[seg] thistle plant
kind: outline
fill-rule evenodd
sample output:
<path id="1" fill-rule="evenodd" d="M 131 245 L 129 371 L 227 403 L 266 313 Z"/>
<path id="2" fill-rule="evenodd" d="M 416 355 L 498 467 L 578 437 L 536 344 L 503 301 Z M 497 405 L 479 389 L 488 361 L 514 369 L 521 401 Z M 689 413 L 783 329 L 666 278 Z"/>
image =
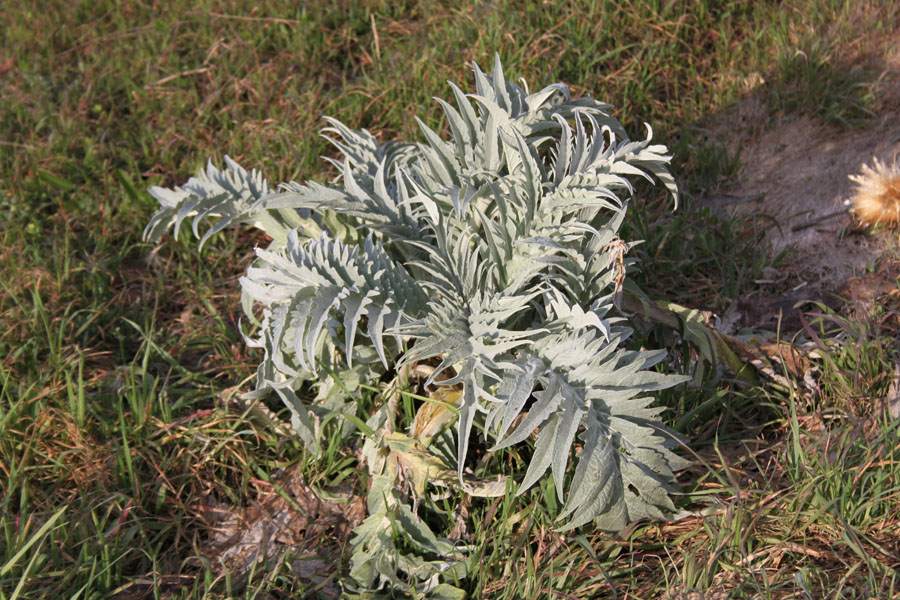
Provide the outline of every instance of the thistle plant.
<path id="1" fill-rule="evenodd" d="M 450 82 L 453 103 L 438 99 L 446 118 L 446 138 L 419 121 L 423 141 L 379 143 L 369 132 L 352 130 L 330 118 L 323 132 L 342 156 L 330 160 L 340 174 L 330 185 L 291 182 L 275 186 L 227 158 L 224 171 L 211 165 L 180 188 L 149 190 L 162 204 L 144 232 L 152 241 L 189 219 L 201 245 L 224 227 L 250 224 L 272 237 L 241 281 L 245 312 L 259 326 L 246 343 L 263 351 L 251 400 L 276 395 L 285 403 L 293 428 L 312 452 L 317 452 L 323 431 L 345 436 L 358 429 L 366 436 L 362 453 L 372 476 L 367 520 L 357 529 L 347 592 L 364 596 L 384 586 L 440 597 L 459 597 L 450 583 L 467 574 L 466 549 L 432 533 L 418 515 L 418 502 L 435 484 L 475 495 L 503 495 L 506 480 L 478 481 L 472 477 L 468 448 L 478 442 L 493 451 L 534 442 L 527 470 L 508 474 L 520 495 L 544 477 L 551 477 L 562 506 L 559 525 L 563 531 L 590 523 L 603 530 L 618 530 L 638 519 L 663 517 L 674 508 L 668 493 L 684 461 L 670 450 L 677 440 L 661 423 L 651 393 L 687 379 L 655 370 L 667 352 L 629 349 L 625 344 L 633 332 L 621 306 L 622 293 L 640 293 L 626 277 L 633 243 L 618 237 L 638 177 L 661 183 L 678 200 L 665 146 L 652 144 L 649 125 L 644 140 L 631 141 L 607 105 L 588 97 L 574 99 L 564 84 L 553 84 L 534 93 L 505 79 L 499 59 L 489 76 L 474 65 L 475 94 L 466 94 Z M 398 431 L 397 391 L 417 377 L 428 392 L 407 432 Z M 371 414 L 357 415 L 360 387 L 394 379 L 383 393 L 384 402 Z M 326 429 L 323 424 L 343 413 L 343 427 Z M 397 532 L 409 542 L 399 550 Z"/>

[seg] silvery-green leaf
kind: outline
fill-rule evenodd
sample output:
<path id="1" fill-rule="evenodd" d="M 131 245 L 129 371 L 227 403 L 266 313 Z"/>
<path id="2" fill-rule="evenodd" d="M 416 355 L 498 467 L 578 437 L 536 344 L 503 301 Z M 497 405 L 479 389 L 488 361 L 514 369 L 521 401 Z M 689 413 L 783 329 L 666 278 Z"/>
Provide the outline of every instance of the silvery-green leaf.
<path id="1" fill-rule="evenodd" d="M 518 494 L 524 493 L 542 477 L 553 461 L 555 441 L 560 424 L 560 418 L 554 415 L 545 422 L 538 433 L 533 456 L 525 475 L 520 484 Z M 561 481 L 557 486 L 561 486 Z"/>
<path id="2" fill-rule="evenodd" d="M 157 241 L 169 228 L 173 229 L 176 237 L 184 220 L 193 219 L 192 228 L 202 247 L 211 236 L 229 226 L 240 224 L 251 224 L 263 230 L 279 243 L 283 243 L 289 231 L 303 221 L 298 217 L 285 219 L 285 214 L 266 206 L 265 201 L 272 191 L 267 181 L 255 169 L 248 172 L 230 158 L 225 156 L 226 169 L 220 171 L 210 161 L 205 169 L 179 187 L 169 189 L 156 186 L 150 188 L 149 193 L 160 202 L 160 208 L 151 219 L 144 232 L 144 239 Z M 212 222 L 206 232 L 201 235 L 199 226 L 206 221 Z"/>

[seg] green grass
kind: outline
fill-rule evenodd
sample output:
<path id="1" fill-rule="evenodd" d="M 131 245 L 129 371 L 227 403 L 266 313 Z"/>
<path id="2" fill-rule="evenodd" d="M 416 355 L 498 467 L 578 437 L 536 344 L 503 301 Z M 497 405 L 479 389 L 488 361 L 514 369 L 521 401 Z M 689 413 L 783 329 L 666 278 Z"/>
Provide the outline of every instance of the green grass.
<path id="1" fill-rule="evenodd" d="M 780 54 L 776 71 L 777 78 L 769 91 L 769 102 L 773 110 L 788 114 L 803 111 L 818 116 L 826 123 L 848 125 L 864 123 L 874 115 L 871 108 L 875 100 L 872 75 L 863 68 L 843 68 L 836 64 L 831 54 L 814 41 L 809 41 L 801 48 L 784 48 Z"/>
<path id="2" fill-rule="evenodd" d="M 0 380 L 0 598 L 225 598 L 329 597 L 329 583 L 307 578 L 305 550 L 240 577 L 194 559 L 209 534 L 211 507 L 250 507 L 284 468 L 298 463 L 308 485 L 325 494 L 364 493 L 366 475 L 357 471 L 353 451 L 329 446 L 319 459 L 221 400 L 223 391 L 252 377 L 258 358 L 241 339 L 238 283 L 258 239 L 248 232 L 225 232 L 200 252 L 186 237 L 154 248 L 139 239 L 154 206 L 146 187 L 181 183 L 210 157 L 230 156 L 278 181 L 332 176 L 319 156 L 332 151 L 317 134 L 325 113 L 389 139 L 415 136 L 414 112 L 436 125 L 440 114 L 431 96 L 446 91 L 445 81 L 468 82 L 472 60 L 487 68 L 498 51 L 511 78 L 525 77 L 533 86 L 558 80 L 616 105 L 616 115 L 636 135 L 645 120 L 674 151 L 685 198 L 676 214 L 650 191 L 641 190 L 627 234 L 642 239 L 640 284 L 654 295 L 694 307 L 722 311 L 774 261 L 757 250 L 765 219 L 717 217 L 697 200 L 737 177 L 741 161 L 705 136 L 701 122 L 739 99 L 747 75 L 762 72 L 773 121 L 801 113 L 850 126 L 864 124 L 874 105 L 869 73 L 846 66 L 843 44 L 860 51 L 860 34 L 898 22 L 893 2 L 873 2 L 855 13 L 853 1 L 807 0 L 785 3 L 733 0 L 525 3 L 344 2 L 333 5 L 235 2 L 225 3 L 6 3 L 0 14 Z M 466 533 L 477 567 L 464 585 L 473 598 L 661 598 L 692 590 L 727 593 L 729 598 L 887 598 L 899 595 L 900 460 L 896 424 L 877 421 L 871 402 L 887 393 L 898 352 L 884 311 L 869 318 L 809 317 L 821 343 L 819 394 L 811 400 L 800 387 L 751 390 L 707 376 L 697 386 L 660 395 L 672 424 L 691 438 L 703 463 L 683 473 L 680 506 L 691 514 L 673 523 L 641 523 L 615 536 L 589 530 L 566 536 L 553 532 L 558 507 L 547 484 L 518 497 L 471 500 Z M 453 497 L 428 507 L 436 531 L 452 529 L 461 499 Z M 521 473 L 523 459 L 511 450 L 492 458 Z M 359 403 L 362 418 L 378 399 L 374 394 Z M 339 577 L 342 557 L 338 547 L 330 573 Z M 828 436 L 813 426 L 817 414 Z"/>

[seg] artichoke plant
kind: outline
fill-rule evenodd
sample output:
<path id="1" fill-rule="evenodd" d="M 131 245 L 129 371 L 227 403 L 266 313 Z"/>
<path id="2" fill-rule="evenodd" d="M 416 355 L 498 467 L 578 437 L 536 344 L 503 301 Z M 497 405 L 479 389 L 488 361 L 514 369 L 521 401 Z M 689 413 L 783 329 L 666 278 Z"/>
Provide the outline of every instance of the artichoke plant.
<path id="1" fill-rule="evenodd" d="M 619 238 L 637 177 L 660 183 L 678 200 L 665 146 L 653 144 L 649 125 L 644 140 L 631 141 L 607 105 L 588 97 L 573 98 L 565 84 L 554 84 L 535 92 L 506 80 L 499 59 L 489 75 L 474 67 L 475 93 L 466 94 L 451 82 L 452 102 L 437 99 L 446 117 L 445 137 L 420 122 L 422 141 L 379 143 L 370 132 L 353 130 L 330 118 L 323 132 L 341 154 L 329 159 L 340 175 L 330 184 L 290 182 L 275 186 L 227 158 L 224 171 L 211 166 L 179 188 L 149 190 L 161 204 L 144 233 L 152 241 L 189 219 L 201 244 L 226 226 L 253 225 L 272 238 L 241 280 L 245 311 L 260 325 L 247 344 L 263 350 L 252 398 L 276 395 L 285 403 L 295 432 L 316 453 L 326 418 L 344 413 L 366 433 L 365 457 L 372 476 L 367 519 L 357 530 L 348 591 L 363 595 L 384 585 L 451 597 L 457 592 L 446 582 L 465 575 L 464 549 L 432 533 L 405 499 L 422 497 L 428 484 L 454 485 L 465 493 L 502 494 L 505 487 L 473 483 L 466 471 L 473 439 L 494 451 L 534 440 L 527 469 L 516 477 L 518 494 L 549 476 L 562 503 L 561 530 L 592 522 L 601 529 L 617 530 L 638 519 L 662 517 L 674 508 L 668 494 L 683 460 L 671 451 L 675 436 L 662 425 L 651 394 L 686 379 L 654 370 L 667 353 L 626 347 L 632 329 L 621 308 L 621 295 L 634 286 L 626 278 L 633 242 Z M 407 434 L 396 430 L 396 402 L 388 400 L 373 414 L 356 416 L 360 386 L 397 377 L 402 383 L 417 369 L 429 394 Z M 398 524 L 417 552 L 399 552 L 394 542 Z M 450 457 L 435 445 L 443 430 L 456 438 Z"/>

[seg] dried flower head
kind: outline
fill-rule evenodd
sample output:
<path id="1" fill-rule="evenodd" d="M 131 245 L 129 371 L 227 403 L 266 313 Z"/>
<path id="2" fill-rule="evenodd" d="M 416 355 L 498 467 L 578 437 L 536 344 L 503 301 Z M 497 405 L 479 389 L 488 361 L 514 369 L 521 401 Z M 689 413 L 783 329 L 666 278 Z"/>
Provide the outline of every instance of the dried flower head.
<path id="1" fill-rule="evenodd" d="M 881 223 L 893 226 L 900 224 L 900 171 L 895 160 L 892 166 L 880 163 L 876 157 L 873 161 L 873 168 L 863 164 L 860 174 L 849 176 L 857 185 L 856 193 L 851 200 L 852 206 L 851 211 L 864 226 L 873 226 Z"/>

